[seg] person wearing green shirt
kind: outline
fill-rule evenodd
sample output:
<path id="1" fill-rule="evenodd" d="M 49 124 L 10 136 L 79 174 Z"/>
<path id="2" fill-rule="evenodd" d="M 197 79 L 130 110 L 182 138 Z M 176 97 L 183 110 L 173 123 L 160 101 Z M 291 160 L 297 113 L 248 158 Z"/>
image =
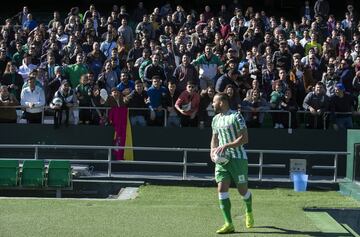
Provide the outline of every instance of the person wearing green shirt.
<path id="1" fill-rule="evenodd" d="M 74 64 L 69 65 L 64 68 L 64 72 L 67 76 L 69 79 L 72 88 L 76 88 L 79 85 L 81 76 L 88 73 L 88 69 L 87 65 L 83 63 L 83 55 L 82 53 L 78 53 L 76 57 L 76 63 Z"/>
<path id="2" fill-rule="evenodd" d="M 223 93 L 219 93 L 214 96 L 213 101 L 213 107 L 216 113 L 212 121 L 212 128 L 211 149 L 210 156 L 213 162 L 217 162 L 217 156 L 224 157 L 229 161 L 225 163 L 215 163 L 215 179 L 218 185 L 218 193 L 220 208 L 226 223 L 215 233 L 219 234 L 224 234 L 233 233 L 235 230 L 232 220 L 231 213 L 231 204 L 229 194 L 230 185 L 232 181 L 235 183 L 236 187 L 246 206 L 245 221 L 245 226 L 251 229 L 254 225 L 254 221 L 252 209 L 252 195 L 248 188 L 248 162 L 246 153 L 243 146 L 248 142 L 248 135 L 245 120 L 239 111 L 231 111 L 229 104 L 229 98 L 227 94 Z"/>

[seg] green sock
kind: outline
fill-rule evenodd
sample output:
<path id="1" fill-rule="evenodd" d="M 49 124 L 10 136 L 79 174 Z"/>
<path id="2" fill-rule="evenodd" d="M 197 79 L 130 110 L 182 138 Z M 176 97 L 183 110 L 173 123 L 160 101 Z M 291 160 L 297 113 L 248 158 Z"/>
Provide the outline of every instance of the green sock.
<path id="1" fill-rule="evenodd" d="M 250 194 L 249 198 L 245 199 L 243 199 L 246 205 L 246 211 L 247 213 L 252 212 L 252 194 Z"/>
<path id="2" fill-rule="evenodd" d="M 231 203 L 229 198 L 225 199 L 219 200 L 220 204 L 220 208 L 224 217 L 225 221 L 225 222 L 230 224 L 232 223 L 231 212 Z"/>

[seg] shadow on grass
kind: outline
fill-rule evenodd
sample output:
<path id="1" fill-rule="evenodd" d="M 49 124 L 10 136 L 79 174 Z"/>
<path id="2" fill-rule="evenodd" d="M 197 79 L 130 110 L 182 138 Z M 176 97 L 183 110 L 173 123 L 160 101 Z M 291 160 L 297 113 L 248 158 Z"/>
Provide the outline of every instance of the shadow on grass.
<path id="1" fill-rule="evenodd" d="M 315 237 L 343 237 L 350 236 L 352 237 L 353 235 L 349 233 L 343 234 L 345 233 L 326 233 L 315 231 L 301 231 L 288 229 L 276 227 L 274 226 L 256 226 L 251 229 L 255 231 L 246 231 L 241 233 L 258 234 L 265 234 L 263 235 L 270 234 L 276 234 L 288 236 L 291 235 L 305 235 Z M 276 231 L 261 231 L 261 229 L 267 229 L 278 230 Z M 257 228 L 258 229 L 260 230 L 258 232 Z"/>

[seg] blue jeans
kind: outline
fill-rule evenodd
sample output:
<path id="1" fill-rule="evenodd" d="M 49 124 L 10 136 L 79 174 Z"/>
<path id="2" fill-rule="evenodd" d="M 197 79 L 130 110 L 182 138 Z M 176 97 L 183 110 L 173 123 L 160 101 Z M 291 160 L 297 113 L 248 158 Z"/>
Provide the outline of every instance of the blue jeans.
<path id="1" fill-rule="evenodd" d="M 132 126 L 146 126 L 146 122 L 144 116 L 140 115 L 136 115 L 138 116 L 130 116 L 130 121 Z"/>
<path id="2" fill-rule="evenodd" d="M 169 116 L 167 120 L 167 125 L 165 126 L 170 127 L 180 127 L 180 118 L 177 116 Z"/>
<path id="3" fill-rule="evenodd" d="M 336 123 L 339 129 L 349 129 L 353 128 L 353 126 L 352 117 L 348 117 L 350 116 L 346 117 L 341 117 L 336 118 Z"/>

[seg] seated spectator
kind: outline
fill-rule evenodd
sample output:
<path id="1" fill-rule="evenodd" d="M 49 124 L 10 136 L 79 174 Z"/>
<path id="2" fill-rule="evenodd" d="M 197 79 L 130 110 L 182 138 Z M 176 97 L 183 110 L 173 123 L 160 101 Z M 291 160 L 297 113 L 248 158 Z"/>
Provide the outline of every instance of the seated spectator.
<path id="1" fill-rule="evenodd" d="M 36 85 L 36 78 L 32 76 L 30 76 L 27 82 L 28 82 L 29 86 L 22 89 L 20 99 L 21 97 L 21 105 L 26 107 L 23 116 L 27 121 L 29 123 L 41 123 L 42 121 L 42 113 L 43 109 L 42 108 L 45 104 L 45 97 L 44 90 L 40 87 Z"/>
<path id="2" fill-rule="evenodd" d="M 175 104 L 175 108 L 180 112 L 181 124 L 182 127 L 197 127 L 198 125 L 198 116 L 200 101 L 200 96 L 195 90 L 195 85 L 193 82 L 189 81 L 187 84 L 186 90 L 181 93 Z"/>
<path id="3" fill-rule="evenodd" d="M 306 122 L 305 126 L 308 128 L 325 129 L 324 126 L 324 120 L 326 123 L 326 116 L 324 112 L 328 112 L 329 99 L 326 94 L 325 91 L 324 85 L 322 82 L 318 82 L 315 86 L 314 91 L 309 92 L 306 96 L 303 103 L 303 107 L 305 110 L 311 112 L 305 114 Z"/>
<path id="4" fill-rule="evenodd" d="M 259 127 L 263 124 L 265 113 L 264 114 L 265 111 L 270 109 L 270 107 L 265 99 L 260 96 L 260 91 L 255 89 L 256 90 L 252 90 L 252 92 L 250 96 L 245 98 L 242 103 L 241 108 L 241 109 L 244 113 L 244 116 L 248 127 Z"/>
<path id="5" fill-rule="evenodd" d="M 1 108 L 1 107 L 10 106 L 15 106 L 19 105 L 19 103 L 15 96 L 8 91 L 8 86 L 4 85 L 0 85 L 0 123 L 16 123 L 17 121 L 17 116 L 16 109 L 14 108 Z"/>
<path id="6" fill-rule="evenodd" d="M 354 111 L 355 107 L 355 103 L 354 99 L 350 94 L 345 91 L 345 88 L 343 84 L 339 83 L 338 82 L 335 86 L 335 94 L 330 98 L 330 102 L 329 105 L 334 129 L 336 130 L 341 129 L 349 129 L 353 128 L 352 116 L 351 112 Z"/>
<path id="7" fill-rule="evenodd" d="M 140 80 L 136 80 L 138 81 L 135 81 L 135 88 L 129 95 L 124 98 L 125 103 L 129 109 L 130 119 L 131 125 L 136 126 L 146 126 L 146 119 L 148 112 L 148 97 L 146 91 L 145 92 L 143 88 L 143 84 Z M 132 108 L 139 109 L 141 110 L 132 110 Z"/>
<path id="8" fill-rule="evenodd" d="M 230 84 L 225 87 L 224 92 L 225 93 L 228 95 L 229 99 L 229 105 L 231 110 L 239 110 L 241 106 L 241 101 L 240 97 L 238 93 L 235 89 L 233 85 Z"/>
<path id="9" fill-rule="evenodd" d="M 0 80 L 0 85 L 4 85 L 8 86 L 9 92 L 15 96 L 18 101 L 20 99 L 20 95 L 23 84 L 23 80 L 21 76 L 16 72 L 16 67 L 13 62 L 8 62 L 5 69 L 4 73 L 1 79 Z"/>
<path id="10" fill-rule="evenodd" d="M 70 122 L 74 124 L 75 122 L 74 109 L 77 105 L 77 98 L 75 92 L 70 86 L 70 82 L 67 80 L 63 80 L 59 89 L 54 95 L 54 98 L 50 104 L 50 107 L 55 110 L 54 120 L 54 124 L 55 128 L 59 128 L 62 123 L 65 123 L 66 126 L 68 126 Z M 62 101 L 60 103 L 56 102 L 58 101 Z"/>

